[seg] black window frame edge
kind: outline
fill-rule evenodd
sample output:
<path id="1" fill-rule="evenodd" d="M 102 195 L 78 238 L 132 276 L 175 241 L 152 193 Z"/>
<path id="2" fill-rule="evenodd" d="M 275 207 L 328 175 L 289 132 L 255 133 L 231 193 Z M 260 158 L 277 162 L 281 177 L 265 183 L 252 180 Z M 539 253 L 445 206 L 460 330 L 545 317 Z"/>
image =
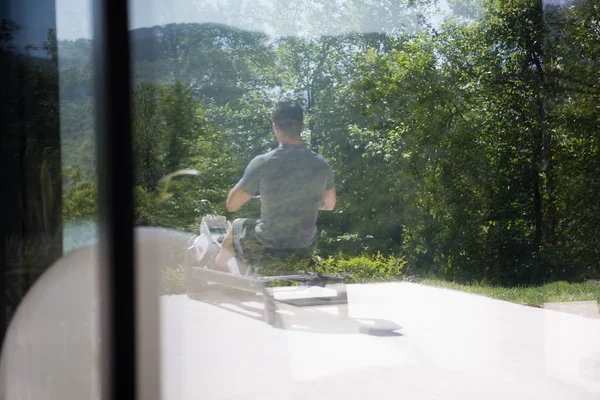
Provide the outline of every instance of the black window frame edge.
<path id="1" fill-rule="evenodd" d="M 125 0 L 95 0 L 93 10 L 94 32 L 94 80 L 96 112 L 95 117 L 97 148 L 100 266 L 99 270 L 100 320 L 101 345 L 100 350 L 100 390 L 102 399 L 137 399 L 136 352 L 136 304 L 133 221 L 133 174 L 131 120 L 131 75 L 128 12 L 129 1 Z"/>

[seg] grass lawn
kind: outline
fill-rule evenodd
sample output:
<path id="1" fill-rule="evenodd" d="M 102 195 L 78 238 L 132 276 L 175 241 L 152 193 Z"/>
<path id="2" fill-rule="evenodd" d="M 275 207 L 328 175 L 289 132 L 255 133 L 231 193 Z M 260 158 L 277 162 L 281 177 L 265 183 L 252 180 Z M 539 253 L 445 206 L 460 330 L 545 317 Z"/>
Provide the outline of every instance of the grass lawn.
<path id="1" fill-rule="evenodd" d="M 460 284 L 434 279 L 424 279 L 421 284 L 479 294 L 493 298 L 530 306 L 542 307 L 543 303 L 552 302 L 566 302 L 595 300 L 600 302 L 600 281 L 589 281 L 581 283 L 556 282 L 538 286 L 520 287 L 504 288 L 504 287 L 475 284 L 470 285 Z"/>

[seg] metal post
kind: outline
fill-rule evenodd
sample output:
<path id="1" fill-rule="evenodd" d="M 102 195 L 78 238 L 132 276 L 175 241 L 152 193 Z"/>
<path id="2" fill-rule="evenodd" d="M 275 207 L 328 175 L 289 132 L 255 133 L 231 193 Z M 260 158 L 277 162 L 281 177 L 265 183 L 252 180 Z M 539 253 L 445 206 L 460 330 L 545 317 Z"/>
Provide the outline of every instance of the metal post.
<path id="1" fill-rule="evenodd" d="M 103 399 L 125 399 L 132 400 L 136 398 L 136 305 L 133 227 L 133 174 L 131 124 L 131 85 L 128 16 L 128 2 L 124 0 L 95 0 L 94 25 L 96 118 L 100 229 L 99 239 L 102 259 L 100 273 L 102 360 L 101 373 Z"/>

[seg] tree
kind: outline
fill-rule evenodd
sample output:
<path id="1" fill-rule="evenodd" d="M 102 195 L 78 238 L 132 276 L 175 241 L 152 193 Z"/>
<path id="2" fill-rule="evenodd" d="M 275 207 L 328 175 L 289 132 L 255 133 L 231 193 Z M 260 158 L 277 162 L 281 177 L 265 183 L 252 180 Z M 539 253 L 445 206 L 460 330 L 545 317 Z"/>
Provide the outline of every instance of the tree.
<path id="1" fill-rule="evenodd" d="M 136 160 L 137 183 L 147 190 L 155 190 L 161 177 L 165 175 L 169 168 L 177 168 L 178 165 L 164 166 L 166 148 L 163 137 L 163 117 L 161 111 L 161 92 L 159 87 L 149 82 L 143 82 L 134 90 L 133 109 L 133 140 L 134 156 Z M 173 154 L 167 162 L 178 164 L 177 157 L 182 154 Z M 170 134 L 175 135 L 175 139 L 171 139 L 177 146 L 177 132 L 172 131 L 178 127 L 172 127 Z"/>

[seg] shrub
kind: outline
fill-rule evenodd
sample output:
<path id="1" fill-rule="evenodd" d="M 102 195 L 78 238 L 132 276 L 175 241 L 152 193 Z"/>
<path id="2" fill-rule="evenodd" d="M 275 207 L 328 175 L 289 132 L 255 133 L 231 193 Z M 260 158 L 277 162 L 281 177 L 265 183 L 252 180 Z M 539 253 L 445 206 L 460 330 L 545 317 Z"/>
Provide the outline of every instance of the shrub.
<path id="1" fill-rule="evenodd" d="M 405 258 L 390 256 L 386 257 L 379 253 L 374 256 L 363 255 L 354 257 L 335 256 L 319 261 L 316 266 L 317 272 L 325 274 L 349 275 L 348 282 L 354 282 L 358 283 L 391 281 L 399 278 L 406 263 Z M 161 272 L 161 282 L 160 295 L 167 295 L 182 294 L 186 292 L 185 285 L 185 274 L 182 266 L 175 268 L 164 268 Z M 265 276 L 307 272 L 308 260 L 290 260 L 274 262 L 261 269 L 261 275 Z M 273 282 L 277 286 L 290 284 L 285 282 Z"/>
<path id="2" fill-rule="evenodd" d="M 318 272 L 326 274 L 349 274 L 349 281 L 354 282 L 378 282 L 394 280 L 399 278 L 406 263 L 403 257 L 390 256 L 386 257 L 379 253 L 374 256 L 362 255 L 348 258 L 341 256 L 331 257 L 319 263 L 317 267 Z"/>

